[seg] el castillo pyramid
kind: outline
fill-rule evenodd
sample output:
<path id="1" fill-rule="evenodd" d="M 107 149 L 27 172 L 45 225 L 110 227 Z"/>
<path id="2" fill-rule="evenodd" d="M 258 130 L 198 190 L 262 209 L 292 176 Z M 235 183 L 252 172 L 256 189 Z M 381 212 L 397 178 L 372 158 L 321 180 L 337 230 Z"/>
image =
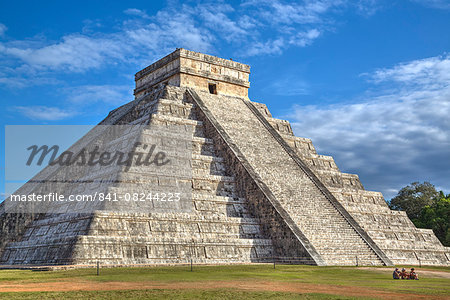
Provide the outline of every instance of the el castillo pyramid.
<path id="1" fill-rule="evenodd" d="M 8 198 L 0 206 L 0 264 L 5 265 L 84 265 L 96 263 L 118 265 L 194 263 L 227 263 L 278 262 L 320 265 L 391 265 L 398 264 L 449 265 L 450 249 L 442 245 L 431 230 L 416 228 L 404 212 L 389 210 L 381 193 L 365 190 L 357 175 L 341 173 L 331 156 L 318 155 L 310 139 L 294 136 L 289 122 L 273 118 L 265 105 L 251 101 L 248 97 L 250 66 L 241 63 L 183 49 L 177 50 L 135 74 L 134 100 L 112 111 L 99 125 L 151 126 L 139 133 L 139 142 L 150 138 L 152 126 L 159 126 L 161 136 L 170 135 L 170 126 L 181 126 L 187 133 L 180 161 L 191 170 L 185 174 L 175 169 L 168 171 L 182 177 L 174 181 L 141 166 L 91 167 L 62 173 L 59 165 L 48 166 L 39 174 L 40 178 L 63 178 L 45 186 L 38 180 L 30 180 L 18 190 L 23 194 L 50 192 L 53 188 L 73 192 L 88 192 L 126 193 L 131 186 L 143 193 L 156 186 L 163 189 L 166 180 L 189 189 L 187 202 L 173 210 L 166 211 L 133 204 L 136 210 L 126 210 L 130 204 L 122 200 L 107 205 L 103 203 L 91 211 L 80 210 L 79 204 L 61 205 L 51 211 L 41 210 L 32 213 L 19 205 L 13 210 L 7 208 Z M 89 134 L 73 146 L 73 150 L 98 144 L 115 146 L 130 143 L 121 138 L 129 132 L 124 128 L 120 135 L 105 142 Z M 82 186 L 71 184 L 75 181 L 89 183 Z"/>

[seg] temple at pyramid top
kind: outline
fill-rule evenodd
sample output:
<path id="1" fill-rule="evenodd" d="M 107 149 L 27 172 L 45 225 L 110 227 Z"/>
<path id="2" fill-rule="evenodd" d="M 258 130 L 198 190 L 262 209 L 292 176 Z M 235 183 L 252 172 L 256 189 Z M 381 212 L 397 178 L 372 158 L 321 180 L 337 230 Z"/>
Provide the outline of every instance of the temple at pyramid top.
<path id="1" fill-rule="evenodd" d="M 250 66 L 230 60 L 225 59 L 197 52 L 187 50 L 179 47 L 178 49 L 161 59 L 135 74 L 136 87 L 134 91 L 136 98 L 152 92 L 153 88 L 161 83 L 166 83 L 173 86 L 195 88 L 201 90 L 208 91 L 212 94 L 218 94 L 243 97 L 248 97 Z"/>

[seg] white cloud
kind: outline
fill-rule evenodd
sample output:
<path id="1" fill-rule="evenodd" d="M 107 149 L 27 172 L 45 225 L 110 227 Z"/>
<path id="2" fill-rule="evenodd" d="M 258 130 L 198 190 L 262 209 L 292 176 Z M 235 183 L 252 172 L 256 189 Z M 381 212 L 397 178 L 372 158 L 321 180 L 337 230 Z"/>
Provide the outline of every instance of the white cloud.
<path id="1" fill-rule="evenodd" d="M 359 13 L 362 15 L 370 17 L 371 16 L 377 12 L 381 7 L 383 5 L 381 1 L 375 0 L 358 0 L 360 1 L 356 1 L 352 2 L 352 5 L 354 5 Z"/>
<path id="2" fill-rule="evenodd" d="M 274 54 L 280 54 L 289 47 L 293 46 L 300 47 L 305 47 L 310 45 L 325 32 L 333 29 L 335 14 L 339 13 L 339 9 L 343 9 L 348 7 L 347 1 L 333 1 L 329 0 L 319 1 L 306 1 L 302 3 L 287 3 L 279 0 L 261 1 L 251 0 L 243 3 L 242 6 L 250 10 L 246 13 L 253 16 L 254 20 L 257 20 L 258 27 L 258 32 L 252 32 L 251 36 L 248 40 L 248 46 L 243 50 L 238 53 L 242 56 L 248 56 Z M 268 36 L 262 40 L 261 35 Z"/>
<path id="3" fill-rule="evenodd" d="M 0 67 L 0 85 L 2 85 L 12 89 L 17 88 L 25 88 L 40 85 L 57 85 L 64 84 L 62 80 L 42 75 L 34 75 L 30 77 L 13 76 L 9 76 L 8 72 L 2 73 Z"/>
<path id="4" fill-rule="evenodd" d="M 446 9 L 444 10 L 450 9 L 450 2 L 447 0 L 411 0 L 413 1 L 423 5 L 426 6 L 439 9 Z"/>
<path id="5" fill-rule="evenodd" d="M 136 23 L 130 21 L 120 30 L 111 34 L 71 34 L 63 36 L 59 42 L 51 43 L 40 40 L 11 41 L 0 44 L 0 59 L 13 63 L 21 62 L 23 64 L 16 68 L 16 74 L 23 66 L 40 71 L 75 72 L 84 72 L 91 69 L 98 69 L 116 63 L 126 64 L 127 63 L 152 59 L 156 56 L 172 50 L 178 47 L 184 47 L 198 51 L 206 51 L 212 49 L 210 35 L 204 28 L 195 24 L 192 13 L 163 10 L 156 15 L 156 21 L 144 23 L 140 21 Z M 135 10 L 127 10 L 128 13 L 139 13 Z"/>
<path id="6" fill-rule="evenodd" d="M 265 42 L 256 42 L 241 52 L 240 55 L 245 56 L 263 55 L 268 54 L 281 54 L 285 45 L 285 42 L 283 38 L 279 38 L 275 40 L 269 40 Z"/>
<path id="7" fill-rule="evenodd" d="M 242 4 L 245 6 L 249 6 L 256 7 L 259 16 L 271 23 L 280 24 L 307 24 L 320 23 L 324 22 L 324 14 L 334 7 L 338 7 L 345 4 L 345 1 L 334 0 L 324 1 L 306 1 L 303 3 L 287 3 L 277 0 L 270 0 L 268 1 L 248 1 Z"/>
<path id="8" fill-rule="evenodd" d="M 150 24 L 137 28 L 133 28 L 125 31 L 127 43 L 133 45 L 133 49 L 140 49 L 141 53 L 138 52 L 137 59 L 146 63 L 169 52 L 174 50 L 179 47 L 191 49 L 191 50 L 205 52 L 212 49 L 211 42 L 211 36 L 206 30 L 196 27 L 189 15 L 179 14 L 172 15 L 165 13 L 160 13 L 156 18 L 167 20 L 158 24 Z"/>
<path id="9" fill-rule="evenodd" d="M 252 22 L 248 18 L 244 24 L 247 28 L 243 28 L 239 22 L 241 20 L 234 21 L 229 18 L 226 13 L 234 11 L 232 7 L 228 5 L 215 5 L 206 5 L 199 6 L 198 11 L 199 16 L 204 20 L 205 26 L 213 30 L 221 33 L 223 37 L 227 42 L 238 41 L 251 33 L 247 30 Z"/>
<path id="10" fill-rule="evenodd" d="M 31 119 L 37 120 L 50 121 L 55 121 L 70 118 L 76 115 L 77 113 L 73 111 L 65 110 L 56 107 L 40 106 L 16 106 L 15 109 L 22 114 Z"/>
<path id="11" fill-rule="evenodd" d="M 165 10 L 158 12 L 157 17 L 159 25 L 161 38 L 160 43 L 168 46 L 170 44 L 172 48 L 181 47 L 185 47 L 197 51 L 205 51 L 213 49 L 212 40 L 214 35 L 207 30 L 204 26 L 200 26 L 196 23 L 195 18 L 197 11 L 193 11 L 188 7 L 184 6 L 182 12 Z"/>
<path id="12" fill-rule="evenodd" d="M 116 40 L 112 38 L 91 38 L 81 35 L 69 35 L 64 37 L 61 42 L 38 48 L 28 47 L 13 47 L 3 46 L 0 50 L 3 54 L 20 59 L 25 63 L 38 69 L 50 69 L 54 70 L 61 69 L 66 69 L 71 72 L 80 72 L 92 68 L 97 68 L 106 62 L 108 58 L 120 60 L 128 47 L 123 45 L 120 40 Z"/>
<path id="13" fill-rule="evenodd" d="M 268 40 L 264 42 L 255 42 L 238 53 L 242 56 L 269 55 L 276 54 L 281 54 L 289 45 L 293 45 L 301 47 L 305 47 L 311 44 L 314 40 L 320 36 L 320 31 L 316 29 L 312 29 L 304 32 L 298 32 L 289 36 L 288 40 L 282 37 L 278 38 L 274 40 Z"/>
<path id="14" fill-rule="evenodd" d="M 111 33 L 100 32 L 102 20 L 86 21 L 81 33 L 66 34 L 56 41 L 49 41 L 41 35 L 23 40 L 11 40 L 0 42 L 0 65 L 10 66 L 10 70 L 1 74 L 0 84 L 11 84 L 10 78 L 23 78 L 27 80 L 39 76 L 44 72 L 58 75 L 62 73 L 82 73 L 93 70 L 105 68 L 114 64 L 137 69 L 179 47 L 213 54 L 223 44 L 233 45 L 235 55 L 240 57 L 262 55 L 278 55 L 290 47 L 305 47 L 310 45 L 317 39 L 334 28 L 335 19 L 346 10 L 356 8 L 347 0 L 337 0 L 305 1 L 301 3 L 286 3 L 280 0 L 252 1 L 245 2 L 240 5 L 232 6 L 223 2 L 194 4 L 169 5 L 151 16 L 140 8 L 129 8 L 124 10 L 125 20 L 115 26 L 116 31 Z M 0 25 L 0 33 L 6 29 L 5 25 Z M 373 0 L 361 0 L 357 3 L 367 3 Z"/>
<path id="15" fill-rule="evenodd" d="M 450 55 L 446 55 L 442 56 L 428 58 L 400 64 L 392 68 L 386 69 L 379 69 L 369 76 L 377 83 L 393 81 L 409 85 L 418 85 L 422 88 L 425 84 L 428 88 L 432 86 L 438 87 L 447 86 L 450 84 Z"/>
<path id="16" fill-rule="evenodd" d="M 255 29 L 260 23 L 260 22 L 252 18 L 247 15 L 244 15 L 240 17 L 238 21 L 238 26 L 243 29 L 249 30 L 251 29 Z"/>
<path id="17" fill-rule="evenodd" d="M 308 46 L 308 45 L 312 44 L 313 41 L 321 35 L 320 31 L 316 29 L 312 29 L 305 32 L 299 32 L 295 35 L 289 40 L 289 43 L 292 44 L 302 47 Z"/>
<path id="18" fill-rule="evenodd" d="M 331 105 L 295 106 L 294 113 L 288 116 L 297 135 L 311 138 L 320 152 L 333 155 L 343 170 L 359 174 L 363 183 L 375 190 L 380 190 L 390 199 L 401 187 L 414 181 L 430 181 L 439 186 L 449 186 L 447 181 L 450 176 L 450 95 L 450 84 L 448 56 L 413 61 L 397 65 L 392 68 L 378 70 L 370 77 L 379 82 L 392 81 L 402 83 L 395 88 L 390 87 L 386 89 L 379 85 L 380 94 L 365 101 L 348 104 Z M 407 82 L 407 89 L 402 85 Z"/>
<path id="19" fill-rule="evenodd" d="M 159 11 L 153 16 L 148 16 L 145 11 L 137 8 L 126 9 L 123 14 L 141 17 L 125 20 L 115 33 L 103 33 L 95 32 L 96 26 L 85 29 L 83 34 L 69 34 L 61 37 L 60 41 L 50 42 L 41 37 L 31 39 L 11 41 L 0 43 L 0 56 L 3 62 L 14 62 L 35 70 L 65 72 L 83 72 L 104 67 L 114 63 L 126 64 L 147 61 L 178 47 L 182 47 L 198 51 L 213 51 L 216 44 L 222 42 L 242 46 L 236 51 L 245 56 L 256 55 L 279 54 L 290 46 L 306 47 L 322 34 L 327 14 L 334 8 L 345 5 L 345 1 L 326 1 L 307 1 L 302 4 L 287 4 L 280 1 L 247 2 L 235 8 L 225 3 L 206 3 L 195 5 L 184 4 L 180 7 L 170 6 Z M 6 29 L 5 25 L 0 25 L 0 33 Z"/>
<path id="20" fill-rule="evenodd" d="M 126 103 L 132 100 L 133 95 L 131 93 L 134 87 L 128 86 L 104 85 L 83 85 L 85 86 L 80 86 L 68 88 L 63 90 L 62 93 L 66 95 L 66 99 L 71 103 L 77 106 L 84 105 L 82 106 L 91 105 L 95 103 L 102 102 L 108 104 L 112 106 L 116 106 L 120 104 Z"/>
<path id="21" fill-rule="evenodd" d="M 5 25 L 1 23 L 0 24 L 0 37 L 3 36 L 7 29 L 6 25 Z"/>
<path id="22" fill-rule="evenodd" d="M 148 18 L 148 16 L 145 11 L 139 9 L 133 8 L 129 8 L 124 11 L 124 13 L 128 15 L 132 15 L 144 18 Z"/>
<path id="23" fill-rule="evenodd" d="M 30 119 L 45 121 L 55 121 L 68 119 L 80 114 L 102 116 L 106 110 L 115 108 L 133 99 L 132 91 L 134 87 L 123 85 L 84 85 L 64 88 L 58 88 L 53 91 L 60 96 L 61 102 L 64 106 L 64 109 L 44 105 L 30 106 L 18 106 L 12 107 L 12 110 L 18 112 Z"/>

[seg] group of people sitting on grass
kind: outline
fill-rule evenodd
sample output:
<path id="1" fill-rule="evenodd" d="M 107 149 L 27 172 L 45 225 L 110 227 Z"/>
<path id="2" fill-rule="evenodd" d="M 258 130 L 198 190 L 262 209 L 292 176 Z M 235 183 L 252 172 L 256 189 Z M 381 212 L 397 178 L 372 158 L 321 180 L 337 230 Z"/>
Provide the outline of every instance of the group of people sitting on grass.
<path id="1" fill-rule="evenodd" d="M 393 273 L 393 279 L 406 279 L 415 280 L 419 280 L 418 275 L 415 271 L 414 267 L 410 269 L 412 270 L 408 273 L 403 267 L 401 271 L 400 272 L 398 268 L 396 268 Z"/>

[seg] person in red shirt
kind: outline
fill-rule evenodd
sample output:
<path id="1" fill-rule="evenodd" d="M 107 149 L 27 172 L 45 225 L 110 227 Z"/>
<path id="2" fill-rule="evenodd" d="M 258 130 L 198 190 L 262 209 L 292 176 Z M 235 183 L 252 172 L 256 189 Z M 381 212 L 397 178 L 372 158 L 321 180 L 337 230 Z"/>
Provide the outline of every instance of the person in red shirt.
<path id="1" fill-rule="evenodd" d="M 402 268 L 401 273 L 400 271 L 400 275 L 401 279 L 409 279 L 409 275 L 406 271 L 405 268 Z"/>
<path id="2" fill-rule="evenodd" d="M 411 271 L 409 275 L 409 279 L 414 280 L 419 280 L 417 273 L 416 273 L 414 268 L 411 268 Z"/>

